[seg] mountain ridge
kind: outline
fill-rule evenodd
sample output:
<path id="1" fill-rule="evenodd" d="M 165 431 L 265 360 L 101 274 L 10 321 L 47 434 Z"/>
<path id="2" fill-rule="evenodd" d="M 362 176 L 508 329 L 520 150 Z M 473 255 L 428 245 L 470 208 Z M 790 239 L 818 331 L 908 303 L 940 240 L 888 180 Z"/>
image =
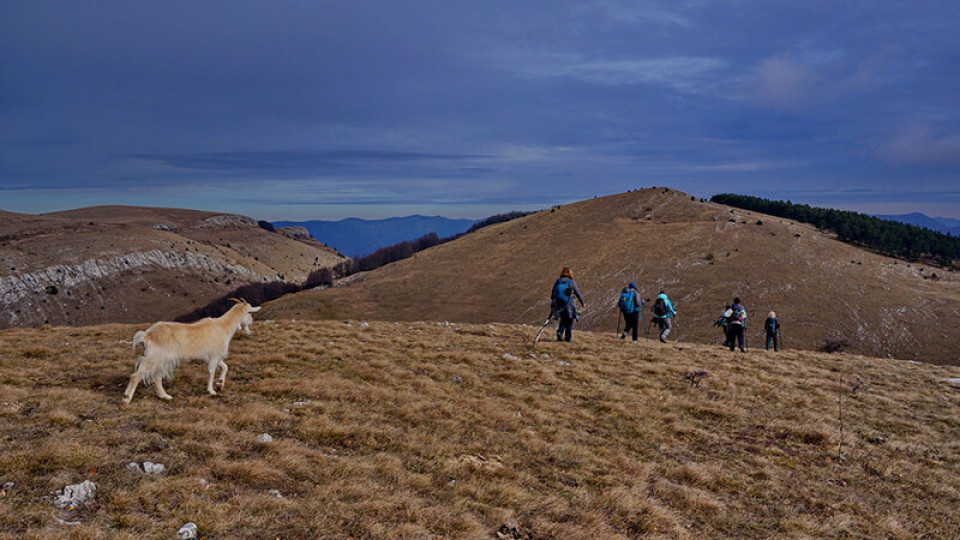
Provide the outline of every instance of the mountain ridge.
<path id="1" fill-rule="evenodd" d="M 476 220 L 452 219 L 441 216 L 410 215 L 410 216 L 371 220 L 353 217 L 337 221 L 314 220 L 308 221 L 273 221 L 274 226 L 283 227 L 297 226 L 306 228 L 314 238 L 351 257 L 362 256 L 373 252 L 380 248 L 415 239 L 432 232 L 441 237 L 447 237 L 466 231 Z"/>
<path id="2" fill-rule="evenodd" d="M 315 240 L 268 232 L 254 219 L 241 215 L 179 209 L 120 206 L 101 206 L 34 215 L 2 212 L 0 221 L 0 327 L 52 324 L 80 325 L 109 322 L 136 322 L 175 318 L 244 284 L 284 280 L 303 281 L 312 270 L 335 265 L 345 259 Z"/>

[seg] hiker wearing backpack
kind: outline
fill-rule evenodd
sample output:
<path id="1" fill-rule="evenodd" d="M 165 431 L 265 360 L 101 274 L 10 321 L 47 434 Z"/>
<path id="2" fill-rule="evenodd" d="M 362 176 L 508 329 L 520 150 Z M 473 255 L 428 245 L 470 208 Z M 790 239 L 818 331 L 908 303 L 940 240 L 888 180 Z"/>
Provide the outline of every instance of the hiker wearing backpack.
<path id="1" fill-rule="evenodd" d="M 625 323 L 625 327 L 623 332 L 619 337 L 625 340 L 625 336 L 632 331 L 632 339 L 635 343 L 638 339 L 638 334 L 639 318 L 643 308 L 643 303 L 636 290 L 636 283 L 631 281 L 622 291 L 618 303 L 618 307 L 623 316 Z"/>
<path id="2" fill-rule="evenodd" d="M 572 334 L 572 325 L 577 316 L 574 296 L 583 307 L 585 305 L 573 277 L 573 273 L 569 268 L 564 267 L 551 292 L 551 304 L 553 311 L 559 318 L 559 325 L 557 331 L 557 340 L 570 342 Z"/>
<path id="3" fill-rule="evenodd" d="M 666 336 L 670 333 L 672 326 L 671 321 L 671 317 L 675 317 L 677 314 L 670 300 L 665 293 L 663 289 L 661 289 L 652 307 L 653 319 L 657 324 L 660 331 L 659 336 L 660 343 L 666 343 Z"/>
<path id="4" fill-rule="evenodd" d="M 745 352 L 744 336 L 747 320 L 747 314 L 745 309 L 741 304 L 741 299 L 736 297 L 729 311 L 730 315 L 727 319 L 727 324 L 730 329 L 730 335 L 729 346 L 731 351 L 734 351 L 737 344 L 741 352 Z"/>
<path id="5" fill-rule="evenodd" d="M 725 338 L 723 344 L 726 348 L 731 346 L 733 336 L 731 336 L 730 328 L 728 324 L 728 319 L 732 314 L 732 306 L 728 305 L 717 320 L 713 321 L 715 326 L 720 326 L 723 331 Z"/>
<path id="6" fill-rule="evenodd" d="M 766 350 L 770 349 L 771 342 L 772 340 L 775 352 L 777 352 L 779 347 L 779 334 L 780 324 L 777 320 L 775 312 L 771 311 L 768 315 L 766 322 L 765 320 L 766 343 Z"/>

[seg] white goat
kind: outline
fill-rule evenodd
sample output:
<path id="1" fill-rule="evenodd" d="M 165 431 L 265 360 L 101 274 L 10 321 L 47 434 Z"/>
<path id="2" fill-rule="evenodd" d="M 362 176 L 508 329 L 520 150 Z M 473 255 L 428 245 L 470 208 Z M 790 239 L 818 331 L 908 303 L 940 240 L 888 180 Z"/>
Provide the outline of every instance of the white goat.
<path id="1" fill-rule="evenodd" d="M 163 390 L 162 379 L 169 379 L 178 365 L 184 360 L 197 359 L 206 361 L 209 374 L 207 390 L 210 395 L 216 395 L 214 388 L 214 377 L 218 367 L 222 370 L 218 383 L 222 391 L 228 370 L 224 360 L 228 354 L 229 342 L 249 313 L 259 311 L 261 307 L 253 307 L 245 301 L 231 299 L 238 303 L 220 318 L 205 318 L 192 323 L 157 322 L 145 331 L 139 331 L 134 334 L 132 347 L 135 352 L 139 343 L 144 345 L 144 354 L 136 360 L 134 373 L 124 393 L 123 403 L 130 403 L 138 385 L 142 381 L 146 384 L 154 383 L 157 396 L 165 401 L 173 398 Z"/>

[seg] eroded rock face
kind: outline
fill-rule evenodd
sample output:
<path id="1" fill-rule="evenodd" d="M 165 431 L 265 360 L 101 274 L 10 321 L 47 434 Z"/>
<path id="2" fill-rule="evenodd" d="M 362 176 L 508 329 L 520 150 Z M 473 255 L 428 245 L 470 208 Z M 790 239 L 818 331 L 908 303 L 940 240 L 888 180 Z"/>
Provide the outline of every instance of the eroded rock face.
<path id="1" fill-rule="evenodd" d="M 240 280 L 259 281 L 271 277 L 256 272 L 246 267 L 222 263 L 206 255 L 192 252 L 179 253 L 156 250 L 145 252 L 136 252 L 103 259 L 90 259 L 74 265 L 55 265 L 31 272 L 0 278 L 0 305 L 8 305 L 26 296 L 36 294 L 53 285 L 62 290 L 81 285 L 91 281 L 114 277 L 123 272 L 140 268 L 154 268 L 186 270 L 198 270 L 216 273 L 232 273 Z"/>
<path id="2" fill-rule="evenodd" d="M 137 305 L 143 298 L 101 298 L 113 294 L 98 292 L 108 287 L 112 290 L 132 274 L 146 274 L 164 272 L 176 276 L 196 275 L 220 276 L 225 287 L 228 279 L 237 284 L 274 280 L 274 275 L 261 274 L 245 266 L 230 264 L 202 253 L 151 250 L 133 252 L 104 258 L 88 259 L 76 264 L 58 264 L 26 272 L 0 277 L 0 328 L 15 326 L 43 324 L 47 319 L 55 320 L 58 310 L 63 311 L 68 298 L 85 309 L 96 309 L 105 302 Z M 58 301 L 51 301 L 54 294 Z"/>

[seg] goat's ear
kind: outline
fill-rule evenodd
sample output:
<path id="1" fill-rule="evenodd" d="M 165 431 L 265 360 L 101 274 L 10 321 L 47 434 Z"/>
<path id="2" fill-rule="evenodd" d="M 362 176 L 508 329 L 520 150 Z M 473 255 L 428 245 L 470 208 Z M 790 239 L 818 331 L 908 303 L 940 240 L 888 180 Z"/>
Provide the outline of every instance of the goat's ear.
<path id="1" fill-rule="evenodd" d="M 250 307 L 249 311 L 252 312 L 256 312 L 260 310 L 261 308 L 261 306 L 257 306 L 259 307 Z"/>

